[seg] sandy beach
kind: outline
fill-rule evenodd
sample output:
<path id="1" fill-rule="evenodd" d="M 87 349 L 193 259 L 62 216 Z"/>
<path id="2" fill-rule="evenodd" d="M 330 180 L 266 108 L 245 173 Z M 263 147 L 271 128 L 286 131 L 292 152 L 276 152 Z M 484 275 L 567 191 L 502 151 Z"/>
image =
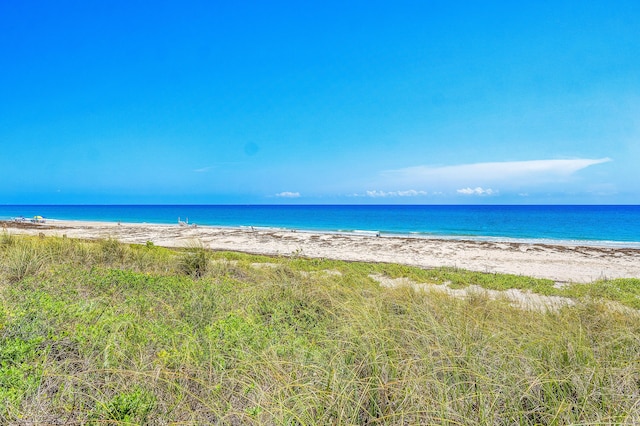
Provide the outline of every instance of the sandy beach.
<path id="1" fill-rule="evenodd" d="M 429 268 L 448 266 L 483 272 L 516 274 L 549 279 L 559 282 L 590 282 L 603 278 L 640 277 L 640 249 L 552 244 L 535 244 L 515 242 L 473 241 L 419 238 L 306 232 L 291 230 L 251 228 L 228 228 L 201 226 L 196 227 L 190 226 L 49 220 L 40 224 L 27 223 L 3 222 L 2 227 L 12 234 L 44 235 L 88 239 L 113 238 L 126 243 L 143 244 L 150 241 L 159 246 L 174 247 L 184 247 L 198 243 L 211 250 L 225 250 L 268 255 L 297 255 L 314 258 L 324 258 L 351 261 L 390 262 Z"/>

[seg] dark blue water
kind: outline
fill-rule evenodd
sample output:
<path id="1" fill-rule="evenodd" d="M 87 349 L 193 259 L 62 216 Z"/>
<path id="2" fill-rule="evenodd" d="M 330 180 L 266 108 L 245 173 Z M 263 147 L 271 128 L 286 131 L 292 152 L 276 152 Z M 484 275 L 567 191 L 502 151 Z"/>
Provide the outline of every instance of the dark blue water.
<path id="1" fill-rule="evenodd" d="M 46 205 L 30 206 L 0 205 L 0 219 L 9 219 L 17 216 L 32 217 L 37 214 L 52 219 L 84 220 L 159 223 L 168 224 L 177 223 L 178 217 L 200 225 L 276 227 L 304 230 L 329 231 L 351 231 L 358 230 L 379 231 L 383 234 L 413 234 L 419 236 L 445 237 L 454 238 L 585 241 L 621 243 L 625 245 L 640 245 L 640 206 L 470 206 L 322 205 L 114 205 L 100 206 Z"/>

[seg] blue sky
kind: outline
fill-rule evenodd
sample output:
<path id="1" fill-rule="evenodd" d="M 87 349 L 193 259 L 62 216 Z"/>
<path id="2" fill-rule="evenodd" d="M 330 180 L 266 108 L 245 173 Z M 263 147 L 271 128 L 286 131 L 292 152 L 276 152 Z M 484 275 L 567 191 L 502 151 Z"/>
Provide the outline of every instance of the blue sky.
<path id="1" fill-rule="evenodd" d="M 227 2 L 207 1 L 56 1 L 0 1 L 0 204 L 221 203 L 534 204 L 538 203 L 637 204 L 640 200 L 640 1 L 524 1 L 484 2 L 418 1 Z"/>

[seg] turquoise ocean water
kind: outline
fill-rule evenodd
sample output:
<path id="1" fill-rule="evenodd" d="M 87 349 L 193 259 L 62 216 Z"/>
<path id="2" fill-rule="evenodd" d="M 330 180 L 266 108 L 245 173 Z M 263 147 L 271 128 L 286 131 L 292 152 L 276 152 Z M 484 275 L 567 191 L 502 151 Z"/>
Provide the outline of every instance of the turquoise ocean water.
<path id="1" fill-rule="evenodd" d="M 347 205 L 28 205 L 0 205 L 0 219 L 10 219 L 18 216 L 31 217 L 38 215 L 54 219 L 170 224 L 177 223 L 178 218 L 200 225 L 270 227 L 332 232 L 377 231 L 384 235 L 402 234 L 423 237 L 504 240 L 587 242 L 617 246 L 640 247 L 640 206 L 499 206 Z"/>

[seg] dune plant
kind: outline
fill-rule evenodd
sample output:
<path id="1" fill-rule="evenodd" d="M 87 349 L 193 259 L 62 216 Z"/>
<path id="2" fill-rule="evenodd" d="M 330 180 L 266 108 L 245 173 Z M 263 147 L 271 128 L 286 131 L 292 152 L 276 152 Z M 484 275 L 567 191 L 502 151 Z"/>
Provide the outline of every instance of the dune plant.
<path id="1" fill-rule="evenodd" d="M 191 242 L 181 255 L 179 261 L 179 270 L 183 273 L 192 277 L 199 278 L 203 276 L 207 270 L 209 261 L 207 252 L 202 244 L 198 242 Z"/>
<path id="2" fill-rule="evenodd" d="M 16 240 L 16 237 L 10 233 L 5 229 L 4 229 L 0 235 L 0 246 L 2 247 L 6 247 L 10 246 L 14 244 Z"/>
<path id="3" fill-rule="evenodd" d="M 625 298 L 634 294 L 633 281 L 609 283 L 604 291 L 573 295 L 576 304 L 551 311 L 528 311 L 476 292 L 465 299 L 410 287 L 384 288 L 369 277 L 372 273 L 421 281 L 442 280 L 501 288 L 509 285 L 544 291 L 546 283 L 531 284 L 527 279 L 492 274 L 478 275 L 459 270 L 426 271 L 393 265 L 208 252 L 201 247 L 176 250 L 143 246 L 126 246 L 120 251 L 113 242 L 75 242 L 20 238 L 12 246 L 0 249 L 0 260 L 4 273 L 0 278 L 0 424 L 445 424 L 456 425 L 517 424 L 637 424 L 640 420 L 640 363 L 640 314 L 631 308 L 615 309 L 611 298 L 621 298 L 611 288 L 625 289 Z M 45 261 L 37 271 L 11 277 L 6 271 L 14 249 L 23 245 Z M 103 257 L 105 250 L 125 256 Z M 76 261 L 87 254 L 91 264 Z"/>
<path id="4" fill-rule="evenodd" d="M 95 409 L 89 415 L 90 420 L 89 424 L 93 424 L 97 425 L 106 423 L 125 424 L 146 424 L 150 413 L 155 405 L 155 397 L 149 392 L 141 388 L 137 387 L 129 391 L 116 394 L 109 401 L 105 403 L 97 401 Z"/>
<path id="5" fill-rule="evenodd" d="M 29 241 L 22 241 L 11 244 L 6 250 L 2 263 L 2 267 L 9 282 L 17 282 L 28 276 L 36 275 L 43 267 L 47 259 L 46 253 L 41 250 Z"/>
<path id="6" fill-rule="evenodd" d="M 100 253 L 101 258 L 102 262 L 109 264 L 113 264 L 118 263 L 124 261 L 128 253 L 128 246 L 122 244 L 117 240 L 112 238 L 108 238 L 99 241 Z"/>

